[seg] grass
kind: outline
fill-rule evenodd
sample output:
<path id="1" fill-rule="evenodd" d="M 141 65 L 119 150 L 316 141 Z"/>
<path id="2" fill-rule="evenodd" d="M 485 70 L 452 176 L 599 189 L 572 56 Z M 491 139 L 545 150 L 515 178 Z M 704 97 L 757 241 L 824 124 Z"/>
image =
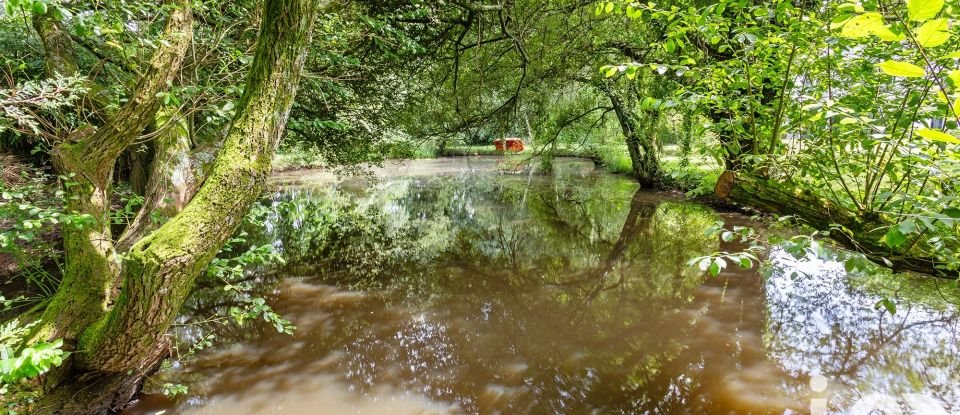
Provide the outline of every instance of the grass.
<path id="1" fill-rule="evenodd" d="M 660 155 L 660 161 L 665 183 L 669 187 L 687 191 L 692 197 L 712 193 L 722 168 L 713 158 L 701 155 L 691 155 L 684 164 L 678 145 L 665 145 Z M 569 147 L 558 147 L 553 152 L 553 157 L 578 157 L 592 159 L 611 173 L 628 175 L 632 175 L 632 165 L 626 145 L 613 145 Z M 467 156 L 502 155 L 503 152 L 498 151 L 491 145 L 485 146 L 451 146 L 437 156 Z M 520 153 L 532 157 L 537 156 L 535 151 L 528 149 Z"/>
<path id="2" fill-rule="evenodd" d="M 301 169 L 321 168 L 325 165 L 321 156 L 317 153 L 309 151 L 298 150 L 288 150 L 278 151 L 273 160 L 273 171 L 287 171 Z"/>
<path id="3" fill-rule="evenodd" d="M 331 167 L 317 147 L 307 144 L 305 145 L 296 145 L 278 150 L 273 159 L 273 171 L 287 171 L 301 169 L 311 169 Z M 414 159 L 427 159 L 437 157 L 435 148 L 431 145 L 424 143 L 399 142 L 384 145 L 374 152 L 387 160 Z M 383 161 L 372 159 L 368 161 Z"/>

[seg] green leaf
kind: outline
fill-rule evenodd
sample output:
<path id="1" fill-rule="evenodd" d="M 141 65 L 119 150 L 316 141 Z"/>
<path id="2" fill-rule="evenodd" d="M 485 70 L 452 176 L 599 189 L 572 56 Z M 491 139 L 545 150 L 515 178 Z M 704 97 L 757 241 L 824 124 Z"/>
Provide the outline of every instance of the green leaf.
<path id="1" fill-rule="evenodd" d="M 874 31 L 877 25 L 883 25 L 882 15 L 875 12 L 869 12 L 854 17 L 846 21 L 843 25 L 841 31 L 841 36 L 849 38 L 862 38 L 871 35 Z"/>
<path id="2" fill-rule="evenodd" d="M 944 0 L 907 0 L 907 7 L 910 20 L 921 22 L 926 21 L 936 16 L 944 6 Z"/>
<path id="3" fill-rule="evenodd" d="M 896 306 L 889 298 L 884 298 L 876 303 L 874 307 L 878 311 L 881 307 L 886 309 L 891 314 L 896 314 Z"/>
<path id="4" fill-rule="evenodd" d="M 845 271 L 849 273 L 859 269 L 859 259 L 855 257 L 852 257 L 847 259 L 844 263 L 844 267 Z"/>
<path id="5" fill-rule="evenodd" d="M 960 144 L 960 140 L 952 135 L 942 132 L 938 130 L 928 129 L 924 128 L 924 129 L 915 130 L 915 134 L 927 139 L 934 141 L 943 142 L 953 144 Z"/>
<path id="6" fill-rule="evenodd" d="M 879 68 L 885 73 L 892 76 L 903 77 L 923 77 L 926 73 L 924 69 L 911 63 L 888 60 L 876 65 Z"/>
<path id="7" fill-rule="evenodd" d="M 947 76 L 947 80 L 956 88 L 960 87 L 960 70 L 953 70 L 949 72 Z M 941 91 L 941 96 L 943 96 Z"/>
<path id="8" fill-rule="evenodd" d="M 960 208 L 950 207 L 952 208 L 948 208 L 944 209 L 943 214 L 955 219 L 960 219 Z"/>
<path id="9" fill-rule="evenodd" d="M 33 13 L 40 15 L 44 15 L 47 13 L 48 7 L 46 3 L 39 1 L 34 1 L 32 5 L 32 9 Z"/>
<path id="10" fill-rule="evenodd" d="M 897 42 L 905 39 L 905 35 L 901 34 L 894 33 L 888 25 L 882 25 L 875 28 L 873 34 L 880 38 L 881 40 L 891 42 Z"/>
<path id="11" fill-rule="evenodd" d="M 895 33 L 884 23 L 882 15 L 876 12 L 867 12 L 830 26 L 834 27 L 842 25 L 841 36 L 849 38 L 863 38 L 871 35 L 875 35 L 886 41 L 898 41 L 903 39 L 903 36 Z"/>
<path id="12" fill-rule="evenodd" d="M 925 48 L 930 48 L 939 46 L 947 42 L 951 35 L 947 32 L 948 28 L 948 24 L 947 19 L 935 19 L 924 23 L 917 31 L 915 36 L 918 44 Z"/>
<path id="13" fill-rule="evenodd" d="M 720 263 L 716 262 L 712 262 L 709 267 L 708 271 L 712 276 L 716 276 L 720 273 L 721 269 Z"/>
<path id="14" fill-rule="evenodd" d="M 917 227 L 916 222 L 912 219 L 908 219 L 898 224 L 898 228 L 901 233 L 906 235 L 913 233 L 917 231 Z"/>
<path id="15" fill-rule="evenodd" d="M 671 40 L 667 40 L 664 44 L 665 49 L 668 53 L 672 53 L 676 48 L 676 44 Z"/>
<path id="16" fill-rule="evenodd" d="M 858 12 L 858 13 L 863 11 L 863 7 L 859 5 L 852 3 L 849 2 L 841 4 L 836 9 L 841 12 L 845 12 L 849 13 Z"/>
<path id="17" fill-rule="evenodd" d="M 906 236 L 902 233 L 898 227 L 891 227 L 888 231 L 884 237 L 884 241 L 888 247 L 895 249 L 903 245 L 907 240 Z"/>

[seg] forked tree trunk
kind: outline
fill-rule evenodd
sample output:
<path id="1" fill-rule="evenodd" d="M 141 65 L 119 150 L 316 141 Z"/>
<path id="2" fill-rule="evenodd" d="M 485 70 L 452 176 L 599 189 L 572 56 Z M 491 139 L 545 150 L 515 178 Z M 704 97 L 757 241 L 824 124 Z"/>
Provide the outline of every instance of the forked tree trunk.
<path id="1" fill-rule="evenodd" d="M 160 105 L 158 93 L 164 91 L 177 73 L 192 39 L 192 15 L 188 0 L 170 1 L 175 6 L 170 13 L 163 35 L 164 41 L 153 54 L 147 68 L 127 102 L 102 127 L 79 130 L 55 146 L 52 152 L 54 164 L 61 175 L 68 176 L 64 185 L 68 210 L 89 215 L 92 223 L 82 227 L 63 225 L 65 264 L 61 285 L 40 317 L 40 322 L 30 337 L 31 341 L 62 338 L 69 349 L 84 328 L 103 316 L 110 307 L 120 267 L 120 260 L 115 249 L 111 229 L 110 207 L 114 166 L 118 157 L 152 121 Z M 50 76 L 61 76 L 77 68 L 71 48 L 66 48 L 61 26 L 48 14 L 36 19 L 35 28 L 51 32 L 40 32 L 43 39 L 59 39 L 44 41 Z"/>
<path id="2" fill-rule="evenodd" d="M 120 265 L 120 280 L 123 284 L 118 298 L 103 317 L 87 324 L 72 323 L 69 327 L 58 327 L 59 331 L 82 332 L 72 359 L 71 372 L 43 397 L 37 409 L 39 413 L 103 413 L 127 402 L 143 379 L 166 354 L 165 335 L 198 276 L 232 234 L 263 189 L 271 167 L 271 160 L 279 141 L 294 99 L 318 3 L 311 0 L 266 0 L 257 50 L 232 126 L 210 174 L 196 195 L 182 211 L 159 228 L 132 245 Z"/>
<path id="3" fill-rule="evenodd" d="M 199 180 L 203 175 L 193 159 L 191 152 L 191 142 L 188 124 L 178 111 L 162 110 L 158 112 L 157 121 L 160 130 L 153 142 L 154 156 L 147 169 L 147 180 L 143 190 L 144 203 L 117 241 L 117 251 L 126 253 L 133 244 L 159 227 L 162 223 L 178 214 L 193 197 L 199 186 Z"/>

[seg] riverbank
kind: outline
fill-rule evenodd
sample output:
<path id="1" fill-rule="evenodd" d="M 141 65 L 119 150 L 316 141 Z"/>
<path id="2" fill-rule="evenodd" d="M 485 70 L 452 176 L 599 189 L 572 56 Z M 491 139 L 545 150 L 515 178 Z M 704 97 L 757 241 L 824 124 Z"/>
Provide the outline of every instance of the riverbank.
<path id="1" fill-rule="evenodd" d="M 528 165 L 544 166 L 550 164 L 550 160 L 559 157 L 571 157 L 589 159 L 610 173 L 630 176 L 632 172 L 632 165 L 625 145 L 584 146 L 558 146 L 547 151 L 540 149 L 527 149 L 523 151 L 506 153 L 496 150 L 493 145 L 469 146 L 448 146 L 443 149 L 419 148 L 403 153 L 406 157 L 392 157 L 387 153 L 384 161 L 432 159 L 447 157 L 500 156 L 519 166 Z M 717 179 L 722 172 L 722 166 L 716 160 L 703 154 L 689 154 L 686 158 L 678 145 L 665 145 L 660 152 L 660 160 L 663 177 L 664 189 L 681 191 L 692 197 L 699 198 L 712 195 Z M 319 155 L 303 149 L 290 149 L 278 153 L 274 160 L 274 171 L 280 173 L 310 169 L 331 169 Z M 375 167 L 379 163 L 372 163 L 346 173 L 362 173 L 364 169 Z"/>

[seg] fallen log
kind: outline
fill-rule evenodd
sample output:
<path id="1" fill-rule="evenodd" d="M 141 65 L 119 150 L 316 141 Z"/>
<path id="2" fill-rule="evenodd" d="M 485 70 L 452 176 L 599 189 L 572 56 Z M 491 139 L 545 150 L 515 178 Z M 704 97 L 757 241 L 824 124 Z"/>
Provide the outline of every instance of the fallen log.
<path id="1" fill-rule="evenodd" d="M 796 216 L 811 227 L 821 230 L 830 230 L 830 237 L 843 247 L 863 254 L 874 263 L 891 267 L 894 271 L 912 271 L 946 278 L 957 279 L 956 273 L 948 273 L 941 262 L 916 248 L 905 252 L 889 248 L 882 240 L 890 226 L 895 225 L 877 214 L 869 214 L 853 211 L 830 201 L 787 181 L 774 180 L 727 170 L 718 179 L 714 193 L 719 199 L 744 205 L 775 214 Z"/>

